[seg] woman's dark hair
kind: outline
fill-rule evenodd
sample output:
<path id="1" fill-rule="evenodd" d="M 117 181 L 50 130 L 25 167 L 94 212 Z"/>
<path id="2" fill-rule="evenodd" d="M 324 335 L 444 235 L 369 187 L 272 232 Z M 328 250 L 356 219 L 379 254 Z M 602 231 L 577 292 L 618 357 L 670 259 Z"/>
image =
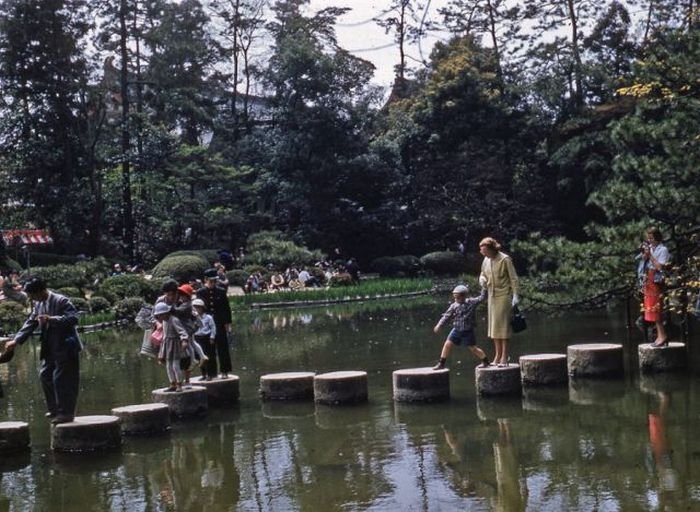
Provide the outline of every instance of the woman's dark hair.
<path id="1" fill-rule="evenodd" d="M 649 227 L 646 232 L 649 236 L 650 234 L 656 242 L 660 242 L 664 239 L 663 238 L 662 234 L 659 228 L 655 227 Z"/>
<path id="2" fill-rule="evenodd" d="M 162 285 L 160 290 L 164 293 L 171 292 L 175 292 L 178 290 L 178 286 L 179 286 L 177 281 L 173 279 L 167 279 Z"/>

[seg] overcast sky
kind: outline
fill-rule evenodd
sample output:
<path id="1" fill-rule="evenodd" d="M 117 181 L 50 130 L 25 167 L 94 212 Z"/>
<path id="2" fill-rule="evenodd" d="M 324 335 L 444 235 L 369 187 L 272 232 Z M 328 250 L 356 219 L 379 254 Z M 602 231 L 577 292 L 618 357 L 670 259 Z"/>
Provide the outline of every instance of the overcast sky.
<path id="1" fill-rule="evenodd" d="M 394 72 L 393 67 L 398 63 L 399 55 L 397 46 L 393 44 L 393 36 L 385 34 L 383 29 L 372 20 L 381 15 L 389 4 L 390 0 L 310 0 L 310 9 L 317 10 L 331 6 L 342 7 L 349 7 L 353 9 L 339 19 L 337 30 L 340 45 L 354 54 L 372 62 L 376 67 L 374 82 L 383 86 L 390 86 L 393 81 Z M 428 6 L 426 20 L 438 20 L 437 9 L 446 5 L 449 0 L 424 0 L 423 4 Z M 436 38 L 428 37 L 423 41 L 422 48 L 423 56 L 427 59 Z M 420 59 L 421 48 L 413 47 L 409 51 L 409 56 L 415 59 Z M 415 63 L 409 59 L 408 65 Z"/>

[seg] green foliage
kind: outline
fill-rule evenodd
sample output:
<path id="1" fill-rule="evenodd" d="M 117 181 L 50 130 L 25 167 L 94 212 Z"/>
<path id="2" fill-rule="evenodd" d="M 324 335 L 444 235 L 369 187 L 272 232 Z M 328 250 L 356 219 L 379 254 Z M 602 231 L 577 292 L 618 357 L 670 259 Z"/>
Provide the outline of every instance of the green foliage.
<path id="1" fill-rule="evenodd" d="M 65 296 L 73 298 L 84 298 L 83 294 L 81 293 L 80 289 L 73 287 L 63 287 L 56 290 L 59 293 Z"/>
<path id="2" fill-rule="evenodd" d="M 18 330 L 23 323 L 27 316 L 25 309 L 21 304 L 7 300 L 0 302 L 0 325 L 3 333 L 10 334 Z"/>
<path id="3" fill-rule="evenodd" d="M 383 277 L 406 276 L 414 276 L 418 274 L 422 268 L 422 264 L 420 258 L 410 255 L 402 255 L 404 256 L 386 257 L 381 257 L 374 260 L 370 263 L 370 269 L 378 273 Z"/>
<path id="4" fill-rule="evenodd" d="M 68 287 L 72 288 L 83 289 L 89 284 L 89 279 L 86 270 L 83 266 L 60 264 L 55 266 L 43 267 L 32 267 L 31 272 L 32 276 L 41 277 L 47 284 L 50 289 L 59 289 Z"/>
<path id="5" fill-rule="evenodd" d="M 88 302 L 85 298 L 81 297 L 69 297 L 70 300 L 79 312 L 89 312 L 90 308 Z"/>
<path id="6" fill-rule="evenodd" d="M 147 304 L 141 297 L 130 297 L 119 300 L 115 305 L 114 310 L 115 319 L 119 320 L 123 319 L 133 321 L 140 309 Z"/>
<path id="7" fill-rule="evenodd" d="M 137 274 L 123 274 L 121 275 L 108 277 L 101 283 L 95 294 L 103 297 L 113 304 L 122 299 L 133 297 L 140 297 L 151 304 L 155 301 L 160 292 L 161 280 L 156 279 L 148 280 L 142 276 Z"/>
<path id="8" fill-rule="evenodd" d="M 166 256 L 167 258 L 179 256 L 193 256 L 200 257 L 204 259 L 211 265 L 218 260 L 218 251 L 215 249 L 195 249 L 191 250 L 183 250 L 177 251 L 170 253 Z"/>
<path id="9" fill-rule="evenodd" d="M 0 258 L 0 269 L 4 272 L 13 270 L 17 271 L 21 271 L 22 269 L 21 265 L 17 261 L 7 256 L 3 256 L 5 257 Z"/>
<path id="10" fill-rule="evenodd" d="M 353 280 L 351 275 L 347 273 L 339 273 L 332 276 L 328 285 L 332 288 L 337 287 L 348 287 L 353 284 Z"/>
<path id="11" fill-rule="evenodd" d="M 231 286 L 244 286 L 247 279 L 250 273 L 245 270 L 239 269 L 235 269 L 227 272 L 226 275 Z"/>
<path id="12" fill-rule="evenodd" d="M 305 247 L 296 244 L 292 241 L 287 239 L 278 231 L 263 231 L 249 236 L 247 243 L 247 252 L 244 260 L 246 265 L 253 264 L 264 266 L 271 264 L 277 269 L 283 269 L 291 265 L 310 265 L 323 258 L 323 254 L 317 250 L 312 251 Z"/>
<path id="13" fill-rule="evenodd" d="M 420 258 L 420 262 L 425 269 L 433 272 L 439 275 L 443 275 L 447 274 L 454 275 L 460 274 L 466 270 L 466 261 L 463 255 L 459 252 L 447 251 L 439 251 L 426 254 Z"/>
<path id="14" fill-rule="evenodd" d="M 111 302 L 105 298 L 101 296 L 93 295 L 88 300 L 89 311 L 93 314 L 100 313 L 107 311 L 111 308 Z"/>
<path id="15" fill-rule="evenodd" d="M 154 278 L 164 278 L 171 277 L 180 282 L 185 282 L 191 279 L 201 279 L 205 271 L 210 267 L 210 263 L 201 255 L 181 255 L 177 256 L 168 255 L 154 267 L 153 272 Z"/>

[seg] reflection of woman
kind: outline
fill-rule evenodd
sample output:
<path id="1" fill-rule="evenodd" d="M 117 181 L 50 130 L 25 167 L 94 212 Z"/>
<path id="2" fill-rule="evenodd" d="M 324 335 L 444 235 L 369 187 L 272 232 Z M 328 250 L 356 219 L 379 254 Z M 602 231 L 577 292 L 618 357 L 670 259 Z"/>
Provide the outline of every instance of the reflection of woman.
<path id="1" fill-rule="evenodd" d="M 501 510 L 511 512 L 524 510 L 527 499 L 527 488 L 521 490 L 519 475 L 519 467 L 512 442 L 510 430 L 509 420 L 501 418 L 498 421 L 499 433 L 498 440 L 493 445 L 498 494 L 495 510 Z"/>
<path id="2" fill-rule="evenodd" d="M 500 251 L 501 246 L 495 239 L 488 237 L 482 240 L 479 245 L 480 251 L 484 258 L 481 269 L 480 284 L 488 289 L 488 336 L 493 339 L 495 347 L 494 363 L 504 367 L 508 362 L 508 340 L 511 334 L 511 323 L 512 307 L 519 302 L 518 293 L 518 279 L 511 257 Z"/>
<path id="3" fill-rule="evenodd" d="M 672 491 L 677 489 L 677 472 L 672 468 L 671 459 L 671 451 L 669 448 L 666 432 L 666 419 L 670 398 L 668 394 L 663 392 L 659 392 L 659 405 L 658 412 L 651 412 L 648 416 L 648 423 L 650 443 L 659 480 L 661 491 Z"/>
<path id="4" fill-rule="evenodd" d="M 654 346 L 663 346 L 668 344 L 668 337 L 663 322 L 663 287 L 662 272 L 663 268 L 670 260 L 669 250 L 661 243 L 662 235 L 659 229 L 655 227 L 651 227 L 646 231 L 647 241 L 641 248 L 639 272 L 643 277 L 643 293 L 644 297 L 643 308 L 645 321 L 655 323 L 657 332 Z"/>

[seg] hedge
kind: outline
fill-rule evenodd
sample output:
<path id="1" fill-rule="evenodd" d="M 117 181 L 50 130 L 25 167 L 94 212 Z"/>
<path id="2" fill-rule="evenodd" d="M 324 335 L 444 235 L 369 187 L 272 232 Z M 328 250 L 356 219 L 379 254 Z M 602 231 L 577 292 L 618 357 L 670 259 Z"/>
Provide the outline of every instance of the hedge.
<path id="1" fill-rule="evenodd" d="M 5 334 L 8 334 L 16 332 L 24 322 L 27 316 L 25 309 L 22 305 L 16 302 L 8 300 L 0 302 L 0 327 Z"/>
<path id="2" fill-rule="evenodd" d="M 421 261 L 418 257 L 410 255 L 403 255 L 392 257 L 381 257 L 374 260 L 370 263 L 370 268 L 374 271 L 378 273 L 383 277 L 406 276 L 415 276 L 421 270 L 422 266 Z"/>
<path id="3" fill-rule="evenodd" d="M 146 303 L 144 301 L 141 297 L 130 297 L 120 300 L 115 306 L 115 318 L 118 320 L 126 319 L 133 321 L 137 314 Z"/>
<path id="4" fill-rule="evenodd" d="M 113 304 L 122 299 L 129 297 L 140 297 L 150 303 L 154 303 L 160 292 L 162 281 L 157 279 L 149 280 L 138 274 L 123 274 L 106 278 L 100 285 L 96 291 L 96 295 L 101 296 Z"/>
<path id="5" fill-rule="evenodd" d="M 430 270 L 436 274 L 447 275 L 455 275 L 466 271 L 466 261 L 463 255 L 457 252 L 447 251 L 429 253 L 421 257 L 420 261 L 425 269 Z"/>
<path id="6" fill-rule="evenodd" d="M 210 268 L 210 264 L 202 255 L 188 254 L 182 254 L 180 255 L 169 255 L 159 262 L 153 270 L 153 276 L 156 278 L 164 278 L 171 277 L 180 282 L 186 282 L 192 279 L 202 279 L 204 271 Z"/>

